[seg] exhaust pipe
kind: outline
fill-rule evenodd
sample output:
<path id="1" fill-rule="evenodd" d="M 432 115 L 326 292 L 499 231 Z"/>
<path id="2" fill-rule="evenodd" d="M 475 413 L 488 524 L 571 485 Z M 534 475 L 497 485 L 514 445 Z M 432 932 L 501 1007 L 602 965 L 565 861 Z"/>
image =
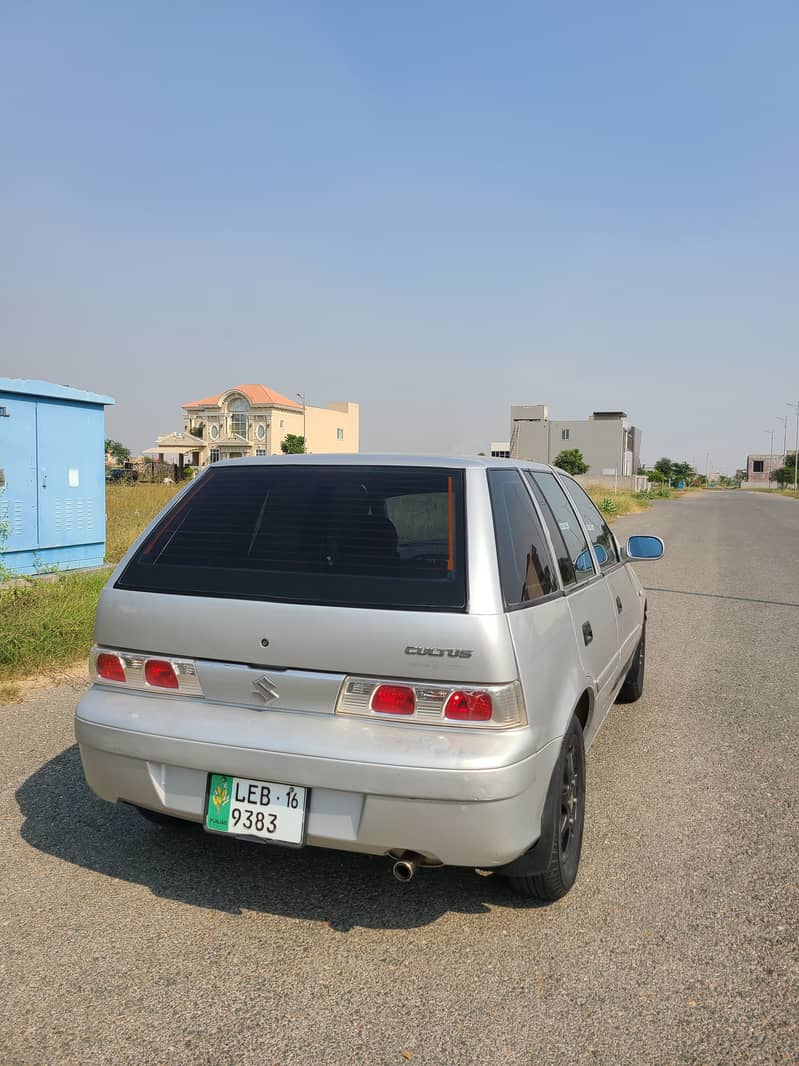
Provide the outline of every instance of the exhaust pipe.
<path id="1" fill-rule="evenodd" d="M 394 863 L 392 870 L 394 878 L 401 882 L 409 882 L 414 876 L 418 866 L 417 857 L 413 852 L 406 853 Z"/>

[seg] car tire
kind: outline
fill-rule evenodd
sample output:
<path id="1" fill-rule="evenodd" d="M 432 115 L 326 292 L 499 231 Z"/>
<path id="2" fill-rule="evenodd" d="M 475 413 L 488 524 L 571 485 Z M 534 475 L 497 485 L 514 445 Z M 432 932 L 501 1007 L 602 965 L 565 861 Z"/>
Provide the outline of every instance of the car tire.
<path id="1" fill-rule="evenodd" d="M 193 827 L 195 823 L 158 811 L 136 806 L 136 811 L 146 820 L 151 823 L 162 827 L 185 830 Z"/>
<path id="2" fill-rule="evenodd" d="M 646 624 L 644 623 L 642 634 L 634 655 L 633 660 L 617 697 L 617 703 L 633 703 L 640 699 L 643 693 L 645 668 L 646 636 Z"/>
<path id="3" fill-rule="evenodd" d="M 584 824 L 586 768 L 582 726 L 575 715 L 569 724 L 553 774 L 553 783 L 558 791 L 553 813 L 556 822 L 551 833 L 552 843 L 546 867 L 542 873 L 526 876 L 508 875 L 507 879 L 511 888 L 517 895 L 545 902 L 551 902 L 561 898 L 568 892 L 576 880 L 580 858 Z"/>

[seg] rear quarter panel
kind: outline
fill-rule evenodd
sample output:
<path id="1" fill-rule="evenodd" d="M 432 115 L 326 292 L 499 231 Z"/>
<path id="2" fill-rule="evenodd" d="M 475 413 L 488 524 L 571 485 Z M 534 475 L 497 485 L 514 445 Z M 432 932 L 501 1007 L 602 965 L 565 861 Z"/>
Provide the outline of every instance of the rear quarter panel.
<path id="1" fill-rule="evenodd" d="M 550 601 L 509 612 L 507 616 L 516 655 L 519 673 L 523 688 L 529 723 L 542 743 L 562 737 L 576 705 L 586 688 L 586 679 L 575 642 L 573 625 L 566 596 L 559 596 Z"/>

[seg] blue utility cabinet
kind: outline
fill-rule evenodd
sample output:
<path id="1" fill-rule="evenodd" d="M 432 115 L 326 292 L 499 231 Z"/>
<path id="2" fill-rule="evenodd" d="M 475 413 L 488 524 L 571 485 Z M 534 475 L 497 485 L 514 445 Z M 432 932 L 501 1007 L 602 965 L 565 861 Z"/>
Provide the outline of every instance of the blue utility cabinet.
<path id="1" fill-rule="evenodd" d="M 0 562 L 5 569 L 21 575 L 56 569 L 67 570 L 101 565 L 105 554 L 104 406 L 114 403 L 112 398 L 42 381 L 0 378 Z"/>

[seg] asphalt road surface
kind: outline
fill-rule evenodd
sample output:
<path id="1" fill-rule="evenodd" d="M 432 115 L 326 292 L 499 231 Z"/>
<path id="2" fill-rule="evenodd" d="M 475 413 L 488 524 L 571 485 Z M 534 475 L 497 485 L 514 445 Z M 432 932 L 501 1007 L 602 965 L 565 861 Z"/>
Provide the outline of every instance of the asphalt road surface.
<path id="1" fill-rule="evenodd" d="M 534 908 L 512 897 L 500 879 L 456 869 L 420 873 L 408 886 L 393 882 L 387 861 L 318 851 L 288 852 L 151 827 L 132 810 L 99 802 L 85 787 L 71 731 L 76 689 L 62 686 L 0 711 L 0 1052 L 1 1063 L 253 1063 L 484 1064 L 503 1063 L 714 1064 L 799 1063 L 797 917 L 799 866 L 797 839 L 799 659 L 799 503 L 729 491 L 668 502 L 617 523 L 618 533 L 661 532 L 668 544 L 667 558 L 638 568 L 650 590 L 647 693 L 637 705 L 616 707 L 589 758 L 588 812 L 581 872 L 573 892 L 555 906 Z"/>

